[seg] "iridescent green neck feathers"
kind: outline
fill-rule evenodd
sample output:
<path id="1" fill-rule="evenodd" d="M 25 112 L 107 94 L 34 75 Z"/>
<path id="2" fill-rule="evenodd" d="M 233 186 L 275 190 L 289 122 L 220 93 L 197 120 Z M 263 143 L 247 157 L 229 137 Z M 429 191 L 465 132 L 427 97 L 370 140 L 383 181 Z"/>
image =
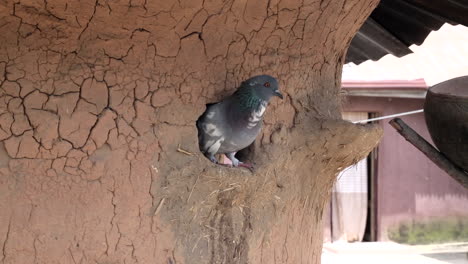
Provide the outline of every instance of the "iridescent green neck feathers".
<path id="1" fill-rule="evenodd" d="M 253 87 L 241 87 L 235 92 L 234 97 L 238 103 L 239 104 L 239 108 L 243 110 L 253 110 L 258 109 L 259 106 L 265 101 L 260 98 L 255 92 Z"/>

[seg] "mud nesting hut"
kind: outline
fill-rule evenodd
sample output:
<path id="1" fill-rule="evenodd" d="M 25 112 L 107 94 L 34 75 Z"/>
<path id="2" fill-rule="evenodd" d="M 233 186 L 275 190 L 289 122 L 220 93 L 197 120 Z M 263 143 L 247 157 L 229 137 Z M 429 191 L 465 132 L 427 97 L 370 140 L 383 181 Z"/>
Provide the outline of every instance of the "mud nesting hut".
<path id="1" fill-rule="evenodd" d="M 27 1 L 8 1 L 1 5 L 0 64 L 0 226 L 0 259 L 5 263 L 218 263 L 319 263 L 321 251 L 321 213 L 336 175 L 342 169 L 363 157 L 375 146 L 382 133 L 377 127 L 357 126 L 341 120 L 339 93 L 341 70 L 347 47 L 355 33 L 378 2 L 373 0 L 331 1 L 130 1 Z M 202 157 L 198 150 L 195 122 L 209 102 L 216 101 L 233 92 L 239 82 L 251 76 L 264 73 L 278 76 L 286 99 L 272 104 L 264 120 L 264 129 L 256 141 L 253 159 L 258 166 L 255 173 L 216 166 Z"/>

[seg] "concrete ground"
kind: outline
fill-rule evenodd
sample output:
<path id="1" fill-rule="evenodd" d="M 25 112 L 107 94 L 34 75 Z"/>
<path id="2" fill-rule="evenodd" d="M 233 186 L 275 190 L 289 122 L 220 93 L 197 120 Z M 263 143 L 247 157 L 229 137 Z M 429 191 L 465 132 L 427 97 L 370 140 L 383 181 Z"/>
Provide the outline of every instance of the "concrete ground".
<path id="1" fill-rule="evenodd" d="M 323 247 L 322 260 L 322 264 L 351 264 L 349 263 L 370 264 L 392 264 L 396 263 L 401 264 L 468 264 L 468 260 L 467 256 L 468 250 L 468 243 L 455 243 L 436 245 L 413 246 L 403 245 L 391 242 L 371 242 L 351 243 L 337 242 L 335 243 L 325 243 Z"/>

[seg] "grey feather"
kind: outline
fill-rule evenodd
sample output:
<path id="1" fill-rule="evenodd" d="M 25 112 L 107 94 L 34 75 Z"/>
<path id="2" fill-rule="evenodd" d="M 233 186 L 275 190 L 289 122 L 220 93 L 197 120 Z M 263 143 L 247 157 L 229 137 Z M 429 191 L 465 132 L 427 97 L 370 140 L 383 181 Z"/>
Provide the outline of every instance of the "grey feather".
<path id="1" fill-rule="evenodd" d="M 273 95 L 282 98 L 282 96 L 278 89 L 278 83 L 276 79 L 267 75 L 259 75 L 251 78 L 243 82 L 236 92 L 232 95 L 217 103 L 207 105 L 207 109 L 197 121 L 199 145 L 200 149 L 207 158 L 216 163 L 215 154 L 226 154 L 232 161 L 234 166 L 238 166 L 239 162 L 234 156 L 236 152 L 251 145 L 261 130 L 263 118 L 268 102 Z"/>

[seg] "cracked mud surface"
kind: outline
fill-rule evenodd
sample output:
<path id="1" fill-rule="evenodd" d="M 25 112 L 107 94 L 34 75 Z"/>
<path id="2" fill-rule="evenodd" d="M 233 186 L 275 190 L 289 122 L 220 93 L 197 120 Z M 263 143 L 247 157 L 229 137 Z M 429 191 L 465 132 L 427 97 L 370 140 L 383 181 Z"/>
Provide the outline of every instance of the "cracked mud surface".
<path id="1" fill-rule="evenodd" d="M 319 263 L 321 248 L 321 214 L 336 173 L 368 153 L 377 142 L 382 132 L 377 128 L 358 126 L 339 120 L 339 81 L 346 47 L 354 34 L 376 4 L 375 0 L 326 1 L 268 0 L 233 1 L 109 1 L 105 0 L 65 1 L 7 1 L 0 3 L 0 215 L 0 263 Z M 279 79 L 286 100 L 272 103 L 267 110 L 264 129 L 255 144 L 256 172 L 213 166 L 198 151 L 195 121 L 203 111 L 206 103 L 217 101 L 231 93 L 242 80 L 259 73 L 271 74 Z M 176 151 L 179 147 L 196 155 L 189 155 Z"/>

